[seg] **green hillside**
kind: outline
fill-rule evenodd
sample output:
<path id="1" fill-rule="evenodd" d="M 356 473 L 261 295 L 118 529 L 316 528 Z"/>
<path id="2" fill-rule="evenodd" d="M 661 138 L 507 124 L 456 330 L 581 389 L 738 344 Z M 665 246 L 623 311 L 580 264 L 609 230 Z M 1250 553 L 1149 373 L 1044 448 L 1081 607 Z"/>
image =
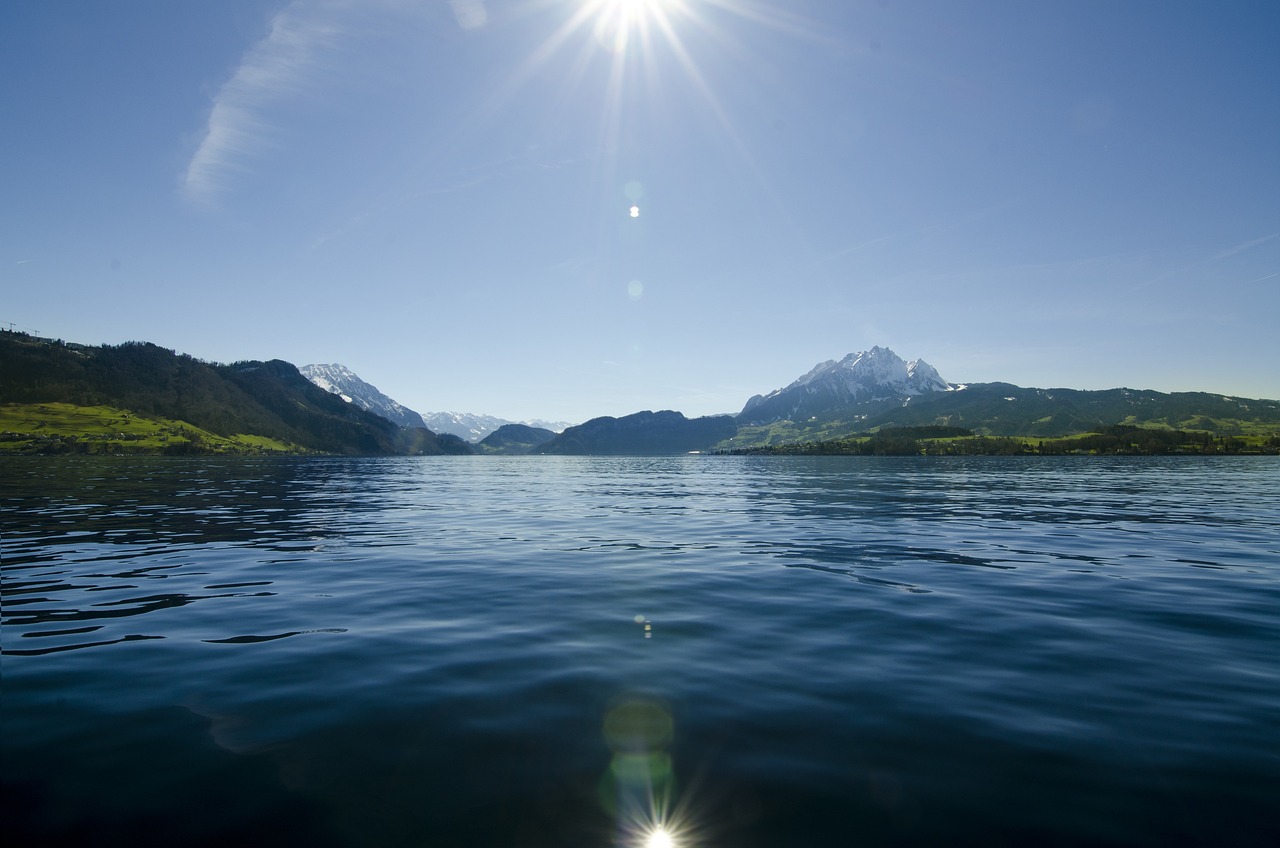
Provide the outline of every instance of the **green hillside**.
<path id="1" fill-rule="evenodd" d="M 1205 393 L 1165 393 L 1121 388 L 1101 391 L 1024 388 L 1005 383 L 972 384 L 962 390 L 917 396 L 904 403 L 894 400 L 865 403 L 833 415 L 801 422 L 785 421 L 741 427 L 733 438 L 723 441 L 716 447 L 726 450 L 833 441 L 890 428 L 939 426 L 964 428 L 984 437 L 1015 437 L 1029 441 L 1082 435 L 1116 425 L 1208 434 L 1215 437 L 1269 437 L 1280 433 L 1280 401 L 1239 398 Z"/>
<path id="2" fill-rule="evenodd" d="M 79 406 L 64 403 L 0 405 L 0 453 L 177 454 L 203 453 L 232 454 L 303 453 L 303 448 L 267 437 L 242 434 L 222 436 L 186 423 L 162 418 L 146 418 L 109 406 Z"/>
<path id="3" fill-rule="evenodd" d="M 940 426 L 890 427 L 842 438 L 725 449 L 722 453 L 758 455 L 858 456 L 912 456 L 1111 455 L 1153 456 L 1176 455 L 1280 455 L 1280 435 L 1216 436 L 1204 431 L 1188 431 L 1113 424 L 1082 435 L 1060 438 L 988 436 L 960 428 Z"/>
<path id="4" fill-rule="evenodd" d="M 355 455 L 470 453 L 470 447 L 456 437 L 442 437 L 423 429 L 408 430 L 348 403 L 311 383 L 291 364 L 279 360 L 214 365 L 146 342 L 94 347 L 40 339 L 19 333 L 0 332 L 0 403 L 6 407 L 0 450 L 11 452 L 292 452 Z"/>

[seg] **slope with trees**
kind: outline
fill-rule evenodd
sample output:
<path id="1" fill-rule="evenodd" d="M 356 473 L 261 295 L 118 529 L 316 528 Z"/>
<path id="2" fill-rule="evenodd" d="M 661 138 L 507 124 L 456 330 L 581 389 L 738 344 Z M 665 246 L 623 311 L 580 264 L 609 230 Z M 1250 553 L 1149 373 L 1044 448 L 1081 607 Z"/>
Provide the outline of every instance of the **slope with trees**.
<path id="1" fill-rule="evenodd" d="M 133 342 L 99 347 L 69 344 L 8 332 L 0 334 L 0 402 L 10 405 L 61 403 L 81 407 L 107 406 L 145 418 L 175 422 L 225 438 L 254 436 L 259 450 L 275 452 L 280 444 L 293 451 L 354 455 L 470 453 L 470 447 L 455 437 L 439 437 L 427 430 L 401 428 L 386 419 L 360 409 L 310 383 L 293 365 L 279 360 L 216 365 L 148 343 Z"/>

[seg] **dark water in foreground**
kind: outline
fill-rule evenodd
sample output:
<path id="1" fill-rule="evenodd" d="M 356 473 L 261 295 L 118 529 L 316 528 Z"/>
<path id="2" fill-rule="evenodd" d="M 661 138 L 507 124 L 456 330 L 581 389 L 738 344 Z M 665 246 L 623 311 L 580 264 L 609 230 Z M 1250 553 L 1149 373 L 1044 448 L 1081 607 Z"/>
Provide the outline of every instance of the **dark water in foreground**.
<path id="1" fill-rule="evenodd" d="M 8 844 L 118 845 L 553 846 L 645 845 L 643 830 L 656 816 L 686 846 L 965 845 L 1280 845 L 1280 464 L 1274 459 L 932 459 L 687 457 L 670 459 L 6 460 L 0 463 L 3 524 L 3 826 Z"/>

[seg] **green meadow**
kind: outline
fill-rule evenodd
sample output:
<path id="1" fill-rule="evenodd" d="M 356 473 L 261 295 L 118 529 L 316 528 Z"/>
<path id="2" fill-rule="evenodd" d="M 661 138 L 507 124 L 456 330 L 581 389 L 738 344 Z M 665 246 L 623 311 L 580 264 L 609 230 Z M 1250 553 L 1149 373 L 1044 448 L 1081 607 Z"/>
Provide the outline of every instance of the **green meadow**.
<path id="1" fill-rule="evenodd" d="M 80 406 L 64 403 L 12 404 L 0 404 L 0 454 L 54 454 L 67 453 L 90 454 L 268 454 L 305 453 L 300 448 L 272 438 L 244 434 L 221 436 L 182 421 L 145 417 L 110 406 Z"/>

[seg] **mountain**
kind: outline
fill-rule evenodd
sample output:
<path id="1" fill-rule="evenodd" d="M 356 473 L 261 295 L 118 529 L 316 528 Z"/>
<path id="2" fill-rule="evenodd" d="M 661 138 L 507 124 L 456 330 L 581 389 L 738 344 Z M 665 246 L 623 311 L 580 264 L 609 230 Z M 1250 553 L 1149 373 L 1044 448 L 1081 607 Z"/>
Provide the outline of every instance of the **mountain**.
<path id="1" fill-rule="evenodd" d="M 537 429 L 544 429 L 549 430 L 554 434 L 559 434 L 569 427 L 573 426 L 570 422 L 558 421 L 550 421 L 542 419 L 531 419 L 519 422 L 511 422 L 525 425 Z"/>
<path id="2" fill-rule="evenodd" d="M 1274 433 L 1280 425 L 1280 401 L 1230 397 L 1200 392 L 1166 393 L 1136 389 L 1085 390 L 1025 388 L 1006 383 L 950 384 L 923 360 L 906 362 L 886 348 L 874 347 L 868 351 L 821 363 L 786 387 L 749 399 L 738 416 L 739 432 L 719 447 L 744 448 L 836 440 L 881 429 L 932 427 L 962 427 L 983 435 L 1058 439 L 1116 425 L 1207 432 L 1220 436 L 1258 436 Z"/>
<path id="3" fill-rule="evenodd" d="M 763 424 L 782 420 L 801 421 L 841 414 L 855 406 L 878 401 L 901 402 L 911 398 L 933 393 L 954 391 L 957 387 L 944 381 L 935 368 L 922 360 L 905 361 L 887 348 L 876 346 L 867 351 L 850 354 L 838 361 L 832 360 L 821 363 L 787 386 L 765 395 L 756 395 L 749 399 L 737 417 L 739 424 Z"/>
<path id="4" fill-rule="evenodd" d="M 425 428 L 439 434 L 452 434 L 474 444 L 507 425 L 518 424 L 560 432 L 570 425 L 563 422 L 530 421 L 514 422 L 488 415 L 469 413 L 441 412 L 421 414 L 397 402 L 341 364 L 311 364 L 299 369 L 301 373 L 318 386 L 340 396 L 345 400 L 404 427 L 416 427 Z"/>
<path id="5" fill-rule="evenodd" d="M 111 415 L 161 421 L 173 434 L 165 443 L 131 443 L 122 432 L 119 438 L 79 439 L 74 431 L 54 443 L 45 438 L 52 426 L 33 428 L 6 441 L 22 450 L 56 449 L 65 452 L 278 452 L 370 455 L 471 453 L 470 447 L 455 437 L 437 436 L 424 428 L 403 428 L 347 402 L 310 382 L 291 364 L 280 360 L 239 362 L 228 365 L 209 363 L 148 343 L 95 346 L 67 344 L 11 332 L 0 333 L 0 400 L 11 408 L 55 404 L 82 410 L 101 419 L 107 406 Z M 217 446 L 202 442 L 202 432 L 220 438 Z"/>
<path id="6" fill-rule="evenodd" d="M 439 433 L 450 433 L 474 443 L 481 441 L 490 434 L 509 424 L 519 424 L 540 429 L 546 429 L 558 434 L 571 425 L 565 422 L 551 422 L 540 420 L 534 420 L 515 422 L 488 415 L 469 413 L 439 412 L 423 414 L 424 419 L 429 429 Z"/>
<path id="7" fill-rule="evenodd" d="M 420 414 L 402 405 L 356 375 L 352 370 L 341 364 L 309 364 L 298 369 L 302 375 L 318 386 L 365 410 L 378 415 L 402 427 L 430 429 Z"/>
<path id="8" fill-rule="evenodd" d="M 312 379 L 282 360 L 213 364 L 148 343 L 89 346 L 0 331 L 0 453 L 315 453 L 357 455 L 500 453 L 655 455 L 833 440 L 895 428 L 962 428 L 983 436 L 1058 438 L 1119 427 L 1182 431 L 1258 441 L 1280 434 L 1280 401 L 1231 397 L 1201 392 L 1168 393 L 1122 388 L 1100 391 L 1024 388 L 1005 383 L 951 385 L 923 360 L 905 361 L 881 347 L 819 364 L 787 387 L 749 399 L 739 415 L 688 419 L 677 411 L 641 412 L 620 418 L 600 417 L 554 435 L 554 427 L 535 427 L 485 416 L 447 415 L 470 438 L 496 437 L 474 448 L 459 435 L 397 425 L 383 415 L 409 411 L 341 366 L 308 366 Z M 376 414 L 355 401 L 357 395 L 382 411 Z M 352 402 L 320 386 L 339 389 Z"/>
<path id="9" fill-rule="evenodd" d="M 903 428 L 960 427 L 981 435 L 1036 438 L 1063 438 L 1115 426 L 1203 432 L 1220 437 L 1247 436 L 1259 437 L 1280 432 L 1280 401 L 1239 398 L 1200 392 L 1166 393 L 1125 388 L 1094 390 L 1024 388 L 1006 383 L 974 383 L 954 391 L 930 393 L 906 398 L 862 402 L 816 419 L 771 422 L 764 425 L 745 424 L 725 447 L 746 448 L 839 440 L 858 434 Z"/>
<path id="10" fill-rule="evenodd" d="M 1280 427 L 1280 401 L 1239 398 L 1200 392 L 1162 392 L 1124 388 L 1092 390 L 1026 388 L 1004 383 L 969 384 L 962 391 L 917 396 L 894 407 L 877 410 L 858 423 L 860 429 L 938 425 L 968 428 L 985 435 L 1006 436 L 1059 437 L 1086 432 L 1113 425 L 1125 425 L 1205 431 L 1220 435 L 1238 435 L 1274 432 Z"/>
<path id="11" fill-rule="evenodd" d="M 469 413 L 441 412 L 428 412 L 423 416 L 429 428 L 436 432 L 450 433 L 473 443 L 478 442 L 501 427 L 512 422 L 489 415 Z"/>
<path id="12" fill-rule="evenodd" d="M 557 434 L 550 429 L 534 427 L 523 424 L 504 424 L 486 436 L 476 444 L 477 452 L 485 454 L 521 455 L 530 454 L 535 448 L 553 439 Z"/>
<path id="13" fill-rule="evenodd" d="M 578 455 L 672 455 L 706 450 L 733 436 L 738 427 L 732 416 L 712 416 L 690 419 L 675 411 L 643 411 L 619 418 L 601 417 L 567 429 L 562 433 L 534 450 L 538 454 Z"/>

